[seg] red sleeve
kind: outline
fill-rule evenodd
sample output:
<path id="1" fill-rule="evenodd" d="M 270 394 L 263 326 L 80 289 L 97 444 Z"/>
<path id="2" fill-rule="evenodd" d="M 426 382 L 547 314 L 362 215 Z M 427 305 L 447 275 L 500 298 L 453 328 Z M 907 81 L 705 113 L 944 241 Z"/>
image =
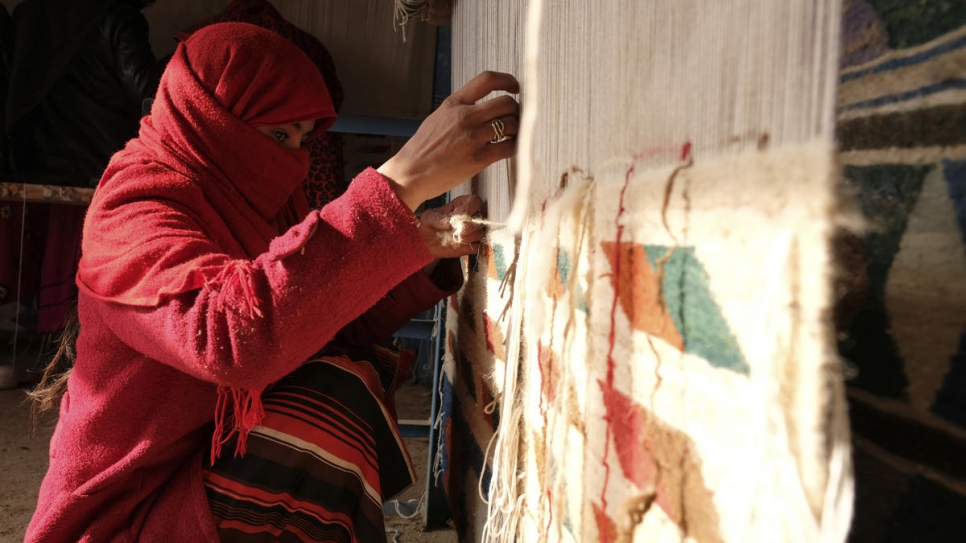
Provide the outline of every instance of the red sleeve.
<path id="1" fill-rule="evenodd" d="M 385 342 L 407 322 L 419 313 L 431 308 L 440 300 L 456 292 L 462 287 L 463 277 L 459 259 L 446 259 L 439 262 L 432 278 L 421 271 L 415 273 L 397 286 L 359 318 L 352 322 L 337 334 L 334 343 L 345 346 L 364 346 Z"/>
<path id="2" fill-rule="evenodd" d="M 412 276 L 433 259 L 419 234 L 413 214 L 400 202 L 384 178 L 370 168 L 354 180 L 347 193 L 320 211 L 314 211 L 301 223 L 273 242 L 269 251 L 252 261 L 231 261 L 226 280 L 177 297 L 157 308 L 138 308 L 103 302 L 98 303 L 104 323 L 123 341 L 145 355 L 201 379 L 225 386 L 258 389 L 280 379 L 329 342 L 337 332 L 384 298 L 389 291 Z M 402 307 L 411 308 L 431 298 L 422 288 L 412 289 L 406 286 L 398 291 Z"/>

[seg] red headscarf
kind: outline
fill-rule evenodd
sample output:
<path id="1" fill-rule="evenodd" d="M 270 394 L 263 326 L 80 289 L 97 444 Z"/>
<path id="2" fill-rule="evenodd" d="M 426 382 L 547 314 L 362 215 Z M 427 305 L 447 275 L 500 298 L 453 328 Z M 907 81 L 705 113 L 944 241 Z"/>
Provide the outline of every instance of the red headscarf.
<path id="1" fill-rule="evenodd" d="M 199 30 L 177 48 L 164 73 L 151 114 L 142 121 L 139 135 L 112 159 L 94 195 L 85 223 L 77 282 L 81 291 L 98 299 L 138 306 L 156 306 L 171 296 L 197 289 L 229 268 L 233 259 L 251 259 L 267 250 L 270 240 L 301 220 L 310 211 L 300 186 L 307 173 L 310 161 L 306 151 L 286 148 L 256 130 L 256 126 L 282 125 L 316 118 L 315 137 L 334 124 L 336 114 L 320 72 L 300 49 L 274 32 L 246 23 L 217 23 Z"/>

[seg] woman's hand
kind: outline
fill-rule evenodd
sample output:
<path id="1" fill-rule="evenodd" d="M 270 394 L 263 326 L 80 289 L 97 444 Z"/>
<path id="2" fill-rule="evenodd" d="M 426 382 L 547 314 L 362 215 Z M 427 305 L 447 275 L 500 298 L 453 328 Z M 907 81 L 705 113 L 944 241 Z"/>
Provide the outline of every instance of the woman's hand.
<path id="1" fill-rule="evenodd" d="M 516 138 L 519 128 L 519 103 L 507 94 L 476 103 L 494 91 L 519 92 L 519 83 L 512 75 L 496 72 L 483 72 L 450 96 L 422 123 L 417 131 L 396 155 L 377 170 L 389 179 L 398 196 L 410 209 L 415 210 L 422 202 L 440 195 L 469 179 L 494 162 L 516 154 Z M 495 143 L 498 129 L 507 137 Z"/>
<path id="2" fill-rule="evenodd" d="M 438 260 L 445 258 L 455 258 L 465 255 L 476 253 L 484 234 L 482 225 L 466 222 L 454 225 L 450 218 L 459 216 L 464 218 L 474 216 L 480 209 L 482 201 L 478 196 L 472 195 L 456 197 L 450 202 L 438 208 L 424 211 L 419 218 L 419 230 L 423 238 L 435 260 L 424 268 L 425 273 L 432 273 Z"/>

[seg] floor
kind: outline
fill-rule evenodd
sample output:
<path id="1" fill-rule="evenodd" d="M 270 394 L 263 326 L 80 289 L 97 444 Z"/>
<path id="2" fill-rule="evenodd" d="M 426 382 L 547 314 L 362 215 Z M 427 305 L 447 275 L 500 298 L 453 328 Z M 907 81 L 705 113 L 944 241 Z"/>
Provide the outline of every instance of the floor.
<path id="1" fill-rule="evenodd" d="M 13 350 L 8 342 L 4 342 L 6 347 L 0 354 L 0 382 L 5 372 L 20 384 L 12 387 L 0 387 L 0 543 L 23 541 L 24 532 L 35 507 L 40 483 L 46 471 L 48 444 L 55 422 L 52 417 L 32 423 L 26 394 L 29 381 L 37 375 L 30 366 L 35 365 L 36 354 L 27 355 L 17 348 L 19 358 L 16 371 L 12 373 L 9 363 Z M 400 507 L 389 507 L 393 512 L 386 517 L 387 541 L 397 543 L 421 542 L 436 543 L 457 543 L 456 531 L 450 525 L 429 531 L 424 528 L 424 497 L 428 467 L 428 439 L 412 438 L 406 440 L 418 478 L 418 482 L 397 497 Z M 400 418 L 418 419 L 429 417 L 430 388 L 426 384 L 412 383 L 405 385 L 397 396 L 397 406 Z M 419 508 L 414 513 L 406 508 L 417 504 Z M 394 511 L 413 514 L 408 519 Z M 38 342 L 31 348 L 35 350 L 42 344 Z"/>

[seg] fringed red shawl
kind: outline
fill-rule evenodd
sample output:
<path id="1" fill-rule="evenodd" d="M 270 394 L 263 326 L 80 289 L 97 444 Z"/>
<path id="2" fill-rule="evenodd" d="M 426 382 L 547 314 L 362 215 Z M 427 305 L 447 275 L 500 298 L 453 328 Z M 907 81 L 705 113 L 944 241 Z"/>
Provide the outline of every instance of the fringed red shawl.
<path id="1" fill-rule="evenodd" d="M 310 167 L 307 150 L 286 148 L 256 130 L 256 126 L 278 126 L 308 120 L 318 120 L 311 136 L 320 135 L 334 123 L 336 115 L 321 74 L 300 48 L 274 33 L 246 23 L 227 23 L 208 26 L 178 47 L 167 67 L 150 115 L 143 120 L 139 135 L 113 158 L 101 181 L 87 218 L 77 279 L 79 290 L 96 299 L 132 306 L 153 307 L 214 280 L 226 290 L 241 289 L 251 314 L 261 314 L 244 265 L 236 265 L 267 251 L 271 240 L 305 217 L 309 209 L 300 185 Z M 220 388 L 212 460 L 235 429 L 241 433 L 239 452 L 244 453 L 244 437 L 261 417 L 260 391 Z M 195 224 L 184 224 L 182 216 L 186 211 L 196 220 Z M 211 239 L 217 242 L 223 252 L 211 252 Z M 225 432 L 226 419 L 233 416 L 233 428 Z M 125 249 L 133 244 L 141 247 L 136 254 Z M 199 235 L 199 225 L 207 236 Z"/>

